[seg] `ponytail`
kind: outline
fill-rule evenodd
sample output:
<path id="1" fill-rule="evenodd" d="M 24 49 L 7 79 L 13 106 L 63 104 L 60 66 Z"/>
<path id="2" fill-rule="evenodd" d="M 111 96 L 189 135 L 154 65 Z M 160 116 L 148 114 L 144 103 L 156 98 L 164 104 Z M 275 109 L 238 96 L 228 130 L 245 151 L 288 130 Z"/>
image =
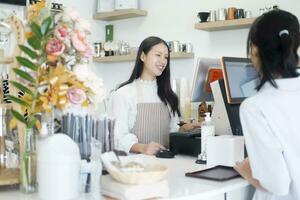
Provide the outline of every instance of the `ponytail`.
<path id="1" fill-rule="evenodd" d="M 292 39 L 289 34 L 288 29 L 287 31 L 286 29 L 279 32 L 280 48 L 281 57 L 280 62 L 281 60 L 280 64 L 281 68 L 279 72 L 282 76 L 283 77 L 293 77 L 297 76 L 297 72 L 295 70 L 295 63 L 298 63 L 298 55 L 295 55 L 293 51 L 293 43 Z"/>

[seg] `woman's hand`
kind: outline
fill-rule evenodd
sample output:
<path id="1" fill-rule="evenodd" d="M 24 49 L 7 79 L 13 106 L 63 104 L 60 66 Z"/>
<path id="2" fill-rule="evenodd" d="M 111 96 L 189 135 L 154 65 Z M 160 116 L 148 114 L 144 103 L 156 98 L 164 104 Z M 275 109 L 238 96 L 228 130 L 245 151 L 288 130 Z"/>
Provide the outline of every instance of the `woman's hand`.
<path id="1" fill-rule="evenodd" d="M 240 162 L 237 162 L 234 168 L 239 174 L 257 189 L 260 189 L 266 191 L 260 184 L 260 183 L 257 179 L 253 178 L 252 173 L 250 166 L 249 159 L 247 158 Z"/>
<path id="2" fill-rule="evenodd" d="M 130 152 L 136 153 L 140 153 L 150 155 L 155 155 L 160 149 L 164 149 L 166 148 L 162 145 L 158 143 L 152 142 L 148 143 L 150 144 L 145 144 L 137 143 L 132 146 L 130 150 Z"/>
<path id="3" fill-rule="evenodd" d="M 252 178 L 252 174 L 249 162 L 249 159 L 248 158 L 244 159 L 244 160 L 240 162 L 236 162 L 236 166 L 235 164 L 234 169 L 238 172 L 239 172 L 240 175 L 247 180 L 248 180 Z"/>
<path id="4" fill-rule="evenodd" d="M 194 123 L 196 122 L 192 123 L 187 123 L 181 126 L 179 130 L 180 131 L 185 131 L 183 132 L 187 131 L 190 131 L 196 128 L 199 128 L 201 126 L 200 123 Z"/>
<path id="5" fill-rule="evenodd" d="M 145 144 L 143 151 L 142 153 L 141 151 L 141 153 L 149 155 L 154 155 L 159 151 L 161 150 L 159 149 L 164 149 L 166 148 L 162 145 L 158 143 L 152 142 L 148 143 L 150 144 Z"/>

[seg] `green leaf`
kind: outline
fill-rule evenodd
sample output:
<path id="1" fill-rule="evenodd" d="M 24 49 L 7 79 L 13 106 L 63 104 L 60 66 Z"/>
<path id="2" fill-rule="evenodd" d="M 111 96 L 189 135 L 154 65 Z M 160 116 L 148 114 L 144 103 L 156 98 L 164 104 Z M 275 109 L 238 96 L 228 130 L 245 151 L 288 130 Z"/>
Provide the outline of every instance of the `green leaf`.
<path id="1" fill-rule="evenodd" d="M 34 84 L 36 84 L 36 82 L 34 78 L 28 73 L 24 71 L 17 68 L 13 68 L 13 71 L 22 78 Z"/>
<path id="2" fill-rule="evenodd" d="M 29 128 L 33 128 L 33 127 L 35 124 L 37 120 L 37 118 L 32 116 L 28 118 L 28 123 L 27 127 Z"/>
<path id="3" fill-rule="evenodd" d="M 36 36 L 40 39 L 43 37 L 40 26 L 34 22 L 32 22 L 30 26 L 32 31 L 35 36 Z"/>
<path id="4" fill-rule="evenodd" d="M 42 35 L 46 35 L 47 34 L 52 23 L 52 18 L 51 17 L 47 17 L 47 18 L 43 20 L 41 27 L 41 31 Z"/>
<path id="5" fill-rule="evenodd" d="M 37 50 L 41 49 L 41 40 L 37 37 L 33 36 L 29 38 L 28 39 L 27 41 L 30 46 Z"/>
<path id="6" fill-rule="evenodd" d="M 38 69 L 38 67 L 36 65 L 26 58 L 18 56 L 16 58 L 17 60 L 21 65 L 26 67 L 34 71 L 37 71 Z"/>
<path id="7" fill-rule="evenodd" d="M 26 107 L 30 107 L 30 105 L 25 101 L 20 98 L 10 95 L 8 95 L 8 98 L 16 103 L 20 104 L 21 105 Z"/>
<path id="8" fill-rule="evenodd" d="M 30 58 L 35 59 L 38 57 L 37 53 L 35 52 L 29 48 L 23 45 L 19 45 L 19 48 L 30 57 Z"/>
<path id="9" fill-rule="evenodd" d="M 33 96 L 33 92 L 25 86 L 19 83 L 14 81 L 10 81 L 10 83 L 11 83 L 18 89 L 22 91 L 31 95 L 32 96 Z"/>
<path id="10" fill-rule="evenodd" d="M 25 124 L 26 126 L 26 119 L 25 121 L 24 116 L 17 111 L 12 109 L 12 111 L 11 111 L 13 116 L 19 121 Z"/>

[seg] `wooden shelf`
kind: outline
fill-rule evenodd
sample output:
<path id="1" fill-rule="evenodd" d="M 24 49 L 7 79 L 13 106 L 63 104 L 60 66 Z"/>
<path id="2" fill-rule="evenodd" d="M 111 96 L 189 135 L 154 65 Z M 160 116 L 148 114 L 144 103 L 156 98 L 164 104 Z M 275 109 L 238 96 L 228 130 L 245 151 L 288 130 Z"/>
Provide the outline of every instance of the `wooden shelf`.
<path id="1" fill-rule="evenodd" d="M 136 54 L 131 54 L 127 55 L 114 56 L 98 57 L 94 57 L 93 61 L 96 62 L 108 63 L 115 62 L 135 61 L 136 57 Z M 170 53 L 170 58 L 173 59 L 183 59 L 192 58 L 194 57 L 194 53 L 190 53 L 178 52 L 176 53 Z"/>
<path id="2" fill-rule="evenodd" d="M 13 62 L 13 58 L 7 57 L 0 57 L 0 64 L 9 64 Z"/>
<path id="3" fill-rule="evenodd" d="M 249 28 L 252 24 L 254 22 L 255 18 L 243 18 L 243 19 L 225 20 L 212 22 L 196 23 L 195 25 L 195 29 L 197 29 L 207 31 L 214 31 L 229 30 L 236 29 Z"/>
<path id="4" fill-rule="evenodd" d="M 12 185 L 17 184 L 21 181 L 19 181 L 19 175 L 20 177 L 19 172 L 21 170 L 17 169 L 0 169 L 0 186 L 8 185 Z"/>
<path id="5" fill-rule="evenodd" d="M 138 9 L 123 9 L 121 10 L 117 10 L 110 12 L 105 12 L 97 13 L 94 15 L 94 19 L 99 20 L 109 21 L 116 20 L 131 18 L 138 17 L 146 16 L 147 15 L 147 11 L 142 10 Z"/>
<path id="6" fill-rule="evenodd" d="M 4 50 L 2 49 L 0 49 L 0 64 L 9 64 L 13 62 L 13 58 L 9 57 L 4 57 Z"/>

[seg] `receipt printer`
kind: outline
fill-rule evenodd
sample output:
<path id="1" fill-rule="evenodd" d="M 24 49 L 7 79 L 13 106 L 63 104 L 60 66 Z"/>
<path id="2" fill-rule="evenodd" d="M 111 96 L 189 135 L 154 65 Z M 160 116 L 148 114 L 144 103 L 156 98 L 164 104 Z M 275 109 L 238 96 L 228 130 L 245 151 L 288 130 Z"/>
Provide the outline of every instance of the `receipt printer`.
<path id="1" fill-rule="evenodd" d="M 183 154 L 197 157 L 201 152 L 201 134 L 196 132 L 172 132 L 174 133 L 170 133 L 170 145 L 169 147 L 171 151 L 175 154 Z"/>

